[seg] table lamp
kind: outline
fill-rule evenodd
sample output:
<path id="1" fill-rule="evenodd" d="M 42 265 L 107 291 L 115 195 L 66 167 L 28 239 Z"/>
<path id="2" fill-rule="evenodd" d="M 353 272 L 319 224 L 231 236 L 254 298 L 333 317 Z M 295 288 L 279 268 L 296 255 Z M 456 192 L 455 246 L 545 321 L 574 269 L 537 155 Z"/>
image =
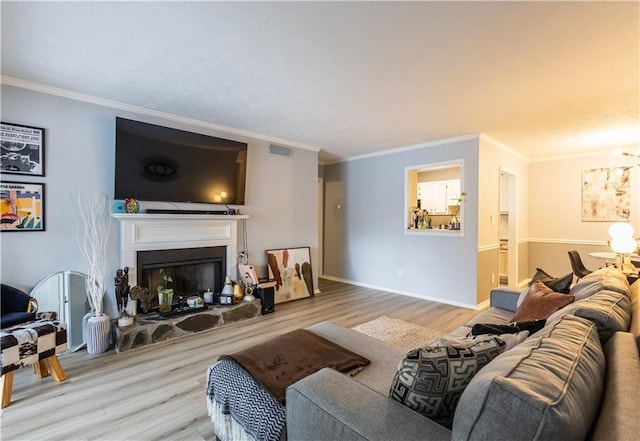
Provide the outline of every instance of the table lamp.
<path id="1" fill-rule="evenodd" d="M 634 230 L 630 223 L 623 222 L 616 222 L 611 225 L 608 230 L 610 237 L 612 238 L 609 243 L 610 248 L 619 256 L 619 268 L 623 270 L 625 259 L 624 261 L 625 255 L 635 252 L 638 246 L 636 241 L 633 237 Z"/>

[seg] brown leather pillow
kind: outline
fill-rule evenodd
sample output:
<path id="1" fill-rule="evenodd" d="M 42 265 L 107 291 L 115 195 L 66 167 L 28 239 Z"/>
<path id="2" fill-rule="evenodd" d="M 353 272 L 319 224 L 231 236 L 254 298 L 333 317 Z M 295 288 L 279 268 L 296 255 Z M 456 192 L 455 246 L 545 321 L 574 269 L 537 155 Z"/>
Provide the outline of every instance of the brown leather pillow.
<path id="1" fill-rule="evenodd" d="M 532 320 L 538 320 L 547 319 L 551 314 L 573 302 L 575 298 L 571 295 L 555 292 L 540 281 L 536 281 L 530 288 L 529 292 L 518 309 L 511 321 L 516 322 Z"/>

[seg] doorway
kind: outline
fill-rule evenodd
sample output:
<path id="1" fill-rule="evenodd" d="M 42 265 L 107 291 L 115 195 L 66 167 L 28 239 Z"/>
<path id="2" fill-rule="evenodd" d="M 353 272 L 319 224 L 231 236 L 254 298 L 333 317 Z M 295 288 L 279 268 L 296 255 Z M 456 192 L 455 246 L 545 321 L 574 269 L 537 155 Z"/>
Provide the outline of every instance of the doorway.
<path id="1" fill-rule="evenodd" d="M 518 252 L 517 229 L 516 214 L 517 216 L 517 175 L 501 168 L 500 175 L 499 234 L 499 254 L 498 263 L 499 285 L 513 287 L 517 287 L 518 283 L 518 276 L 517 272 L 518 264 Z"/>

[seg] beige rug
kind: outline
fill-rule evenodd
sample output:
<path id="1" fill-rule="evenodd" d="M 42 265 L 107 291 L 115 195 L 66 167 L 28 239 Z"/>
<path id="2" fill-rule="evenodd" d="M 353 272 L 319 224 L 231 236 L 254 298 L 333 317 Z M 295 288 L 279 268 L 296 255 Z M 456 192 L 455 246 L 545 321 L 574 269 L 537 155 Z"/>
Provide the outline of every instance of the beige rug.
<path id="1" fill-rule="evenodd" d="M 389 345 L 401 350 L 408 352 L 412 349 L 425 346 L 442 336 L 443 332 L 404 321 L 399 319 L 394 319 L 386 316 L 382 316 L 373 320 L 353 327 L 352 329 L 382 341 Z"/>

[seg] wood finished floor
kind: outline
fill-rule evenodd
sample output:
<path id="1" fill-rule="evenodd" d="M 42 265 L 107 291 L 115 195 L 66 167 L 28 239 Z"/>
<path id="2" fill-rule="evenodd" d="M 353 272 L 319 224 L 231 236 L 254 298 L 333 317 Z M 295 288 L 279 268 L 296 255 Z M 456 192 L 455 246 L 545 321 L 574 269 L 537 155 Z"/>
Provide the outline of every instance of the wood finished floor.
<path id="1" fill-rule="evenodd" d="M 220 354 L 232 352 L 259 343 L 279 334 L 327 320 L 349 327 L 386 315 L 446 332 L 451 331 L 474 315 L 476 311 L 321 279 L 320 286 L 322 293 L 311 298 L 277 305 L 275 313 L 225 327 L 119 354 L 112 349 L 104 354 L 89 356 L 85 350 L 60 356 L 60 361 L 68 376 L 65 382 L 56 384 L 51 377 L 37 380 L 31 368 L 26 367 L 16 371 L 11 405 L 1 411 L 1 440 L 215 440 L 212 426 L 207 414 L 205 394 L 207 368 Z"/>

